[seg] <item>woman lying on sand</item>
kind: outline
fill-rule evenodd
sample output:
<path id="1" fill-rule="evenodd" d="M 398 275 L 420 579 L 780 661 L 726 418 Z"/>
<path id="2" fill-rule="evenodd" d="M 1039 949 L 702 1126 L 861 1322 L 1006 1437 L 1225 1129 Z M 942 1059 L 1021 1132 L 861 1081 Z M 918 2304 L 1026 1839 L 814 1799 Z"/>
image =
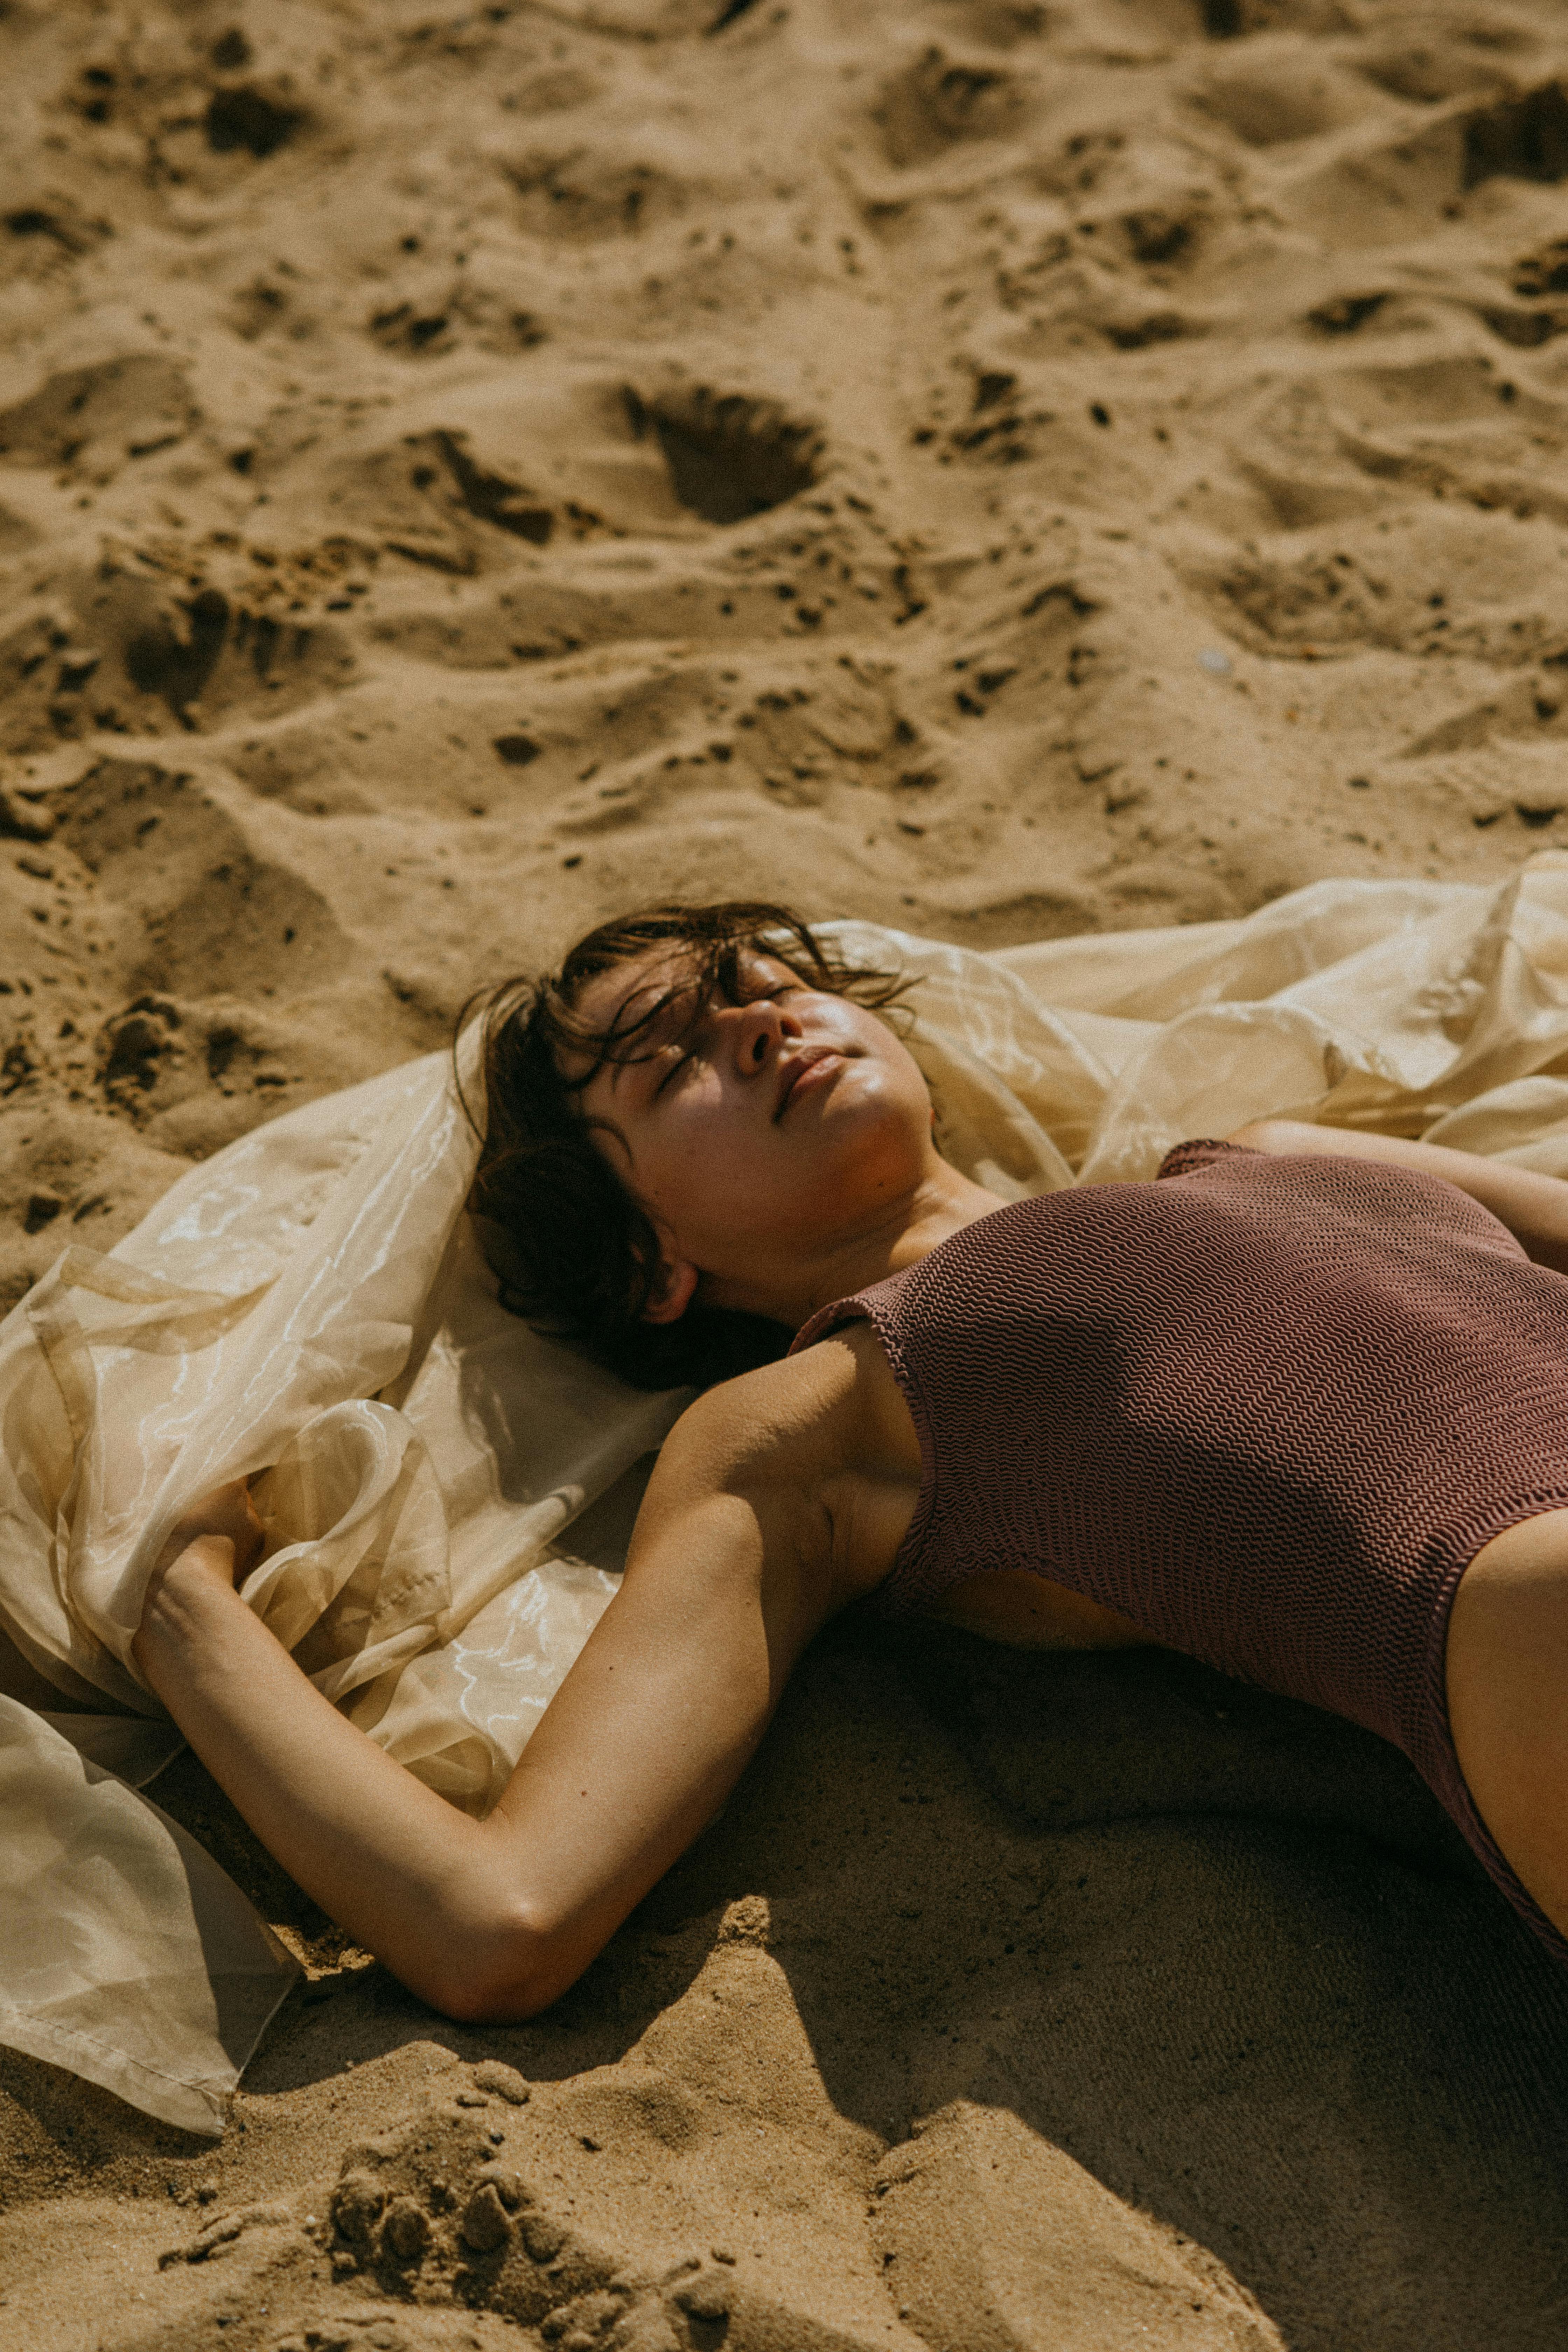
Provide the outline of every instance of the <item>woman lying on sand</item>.
<path id="1" fill-rule="evenodd" d="M 1467 1153 L 1271 1120 L 1170 1152 L 1155 1181 L 1067 1190 L 1006 1205 L 942 1159 L 924 1079 L 889 1018 L 896 981 L 848 971 L 781 908 L 658 909 L 591 934 L 547 985 L 503 990 L 488 1015 L 488 1132 L 474 1202 L 500 1235 L 510 1301 L 647 1384 L 709 1383 L 667 1441 L 638 1517 L 624 1581 L 484 1822 L 455 1811 L 332 1709 L 235 1591 L 263 1540 L 243 1487 L 227 1489 L 178 1530 L 152 1584 L 134 1653 L 146 1680 L 272 1853 L 330 1914 L 434 2006 L 464 2020 L 517 2020 L 552 2002 L 715 1812 L 756 1748 L 791 1670 L 816 1632 L 849 1604 L 933 1613 L 1006 1640 L 1076 1648 L 1160 1643 L 1367 1725 L 1405 1749 L 1537 1933 L 1568 1954 L 1568 1184 Z"/>

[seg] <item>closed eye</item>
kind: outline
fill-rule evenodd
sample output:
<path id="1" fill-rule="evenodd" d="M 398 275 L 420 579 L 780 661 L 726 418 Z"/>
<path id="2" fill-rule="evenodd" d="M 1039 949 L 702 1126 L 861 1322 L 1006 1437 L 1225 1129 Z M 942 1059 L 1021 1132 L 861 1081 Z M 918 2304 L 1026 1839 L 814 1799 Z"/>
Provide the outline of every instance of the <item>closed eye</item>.
<path id="1" fill-rule="evenodd" d="M 696 1048 L 683 1047 L 673 1042 L 662 1049 L 655 1060 L 668 1060 L 653 1085 L 651 1097 L 656 1100 L 664 1095 L 696 1055 Z M 752 989 L 734 1002 L 748 1003 L 780 1000 L 792 994 L 807 992 L 804 983 L 792 980 Z"/>

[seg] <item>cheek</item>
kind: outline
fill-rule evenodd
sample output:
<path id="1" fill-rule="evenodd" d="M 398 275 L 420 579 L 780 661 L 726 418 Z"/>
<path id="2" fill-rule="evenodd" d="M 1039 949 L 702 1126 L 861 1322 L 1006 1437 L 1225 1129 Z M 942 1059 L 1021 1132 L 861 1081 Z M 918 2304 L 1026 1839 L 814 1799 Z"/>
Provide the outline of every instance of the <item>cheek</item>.
<path id="1" fill-rule="evenodd" d="M 903 1127 L 924 1133 L 933 1111 L 923 1076 L 911 1058 L 900 1051 L 891 1055 L 885 1053 L 858 1066 L 863 1074 L 850 1100 L 891 1127 Z"/>
<path id="2" fill-rule="evenodd" d="M 752 1188 L 766 1160 L 752 1133 L 726 1115 L 722 1102 L 690 1100 L 656 1132 L 640 1137 L 634 1180 L 639 1195 L 669 1222 L 709 1213 L 739 1188 Z"/>

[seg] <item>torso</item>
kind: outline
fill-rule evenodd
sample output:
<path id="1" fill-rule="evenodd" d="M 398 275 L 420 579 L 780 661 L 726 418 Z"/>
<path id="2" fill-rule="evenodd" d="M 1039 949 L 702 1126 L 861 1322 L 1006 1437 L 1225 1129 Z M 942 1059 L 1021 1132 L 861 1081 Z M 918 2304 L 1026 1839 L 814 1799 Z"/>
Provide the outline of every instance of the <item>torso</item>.
<path id="1" fill-rule="evenodd" d="M 921 1491 L 922 1465 L 918 1434 L 905 1397 L 870 1323 L 849 1324 L 807 1352 L 731 1384 L 736 1421 L 756 1427 L 759 1404 L 773 1433 L 775 1473 L 797 1493 L 813 1496 L 819 1509 L 804 1519 L 831 1549 L 831 1572 L 843 1604 L 869 1594 L 886 1580 L 910 1528 Z M 1009 1569 L 972 1576 L 949 1590 L 927 1614 L 1015 1646 L 1062 1649 L 1109 1648 L 1147 1644 L 1152 1637 L 1115 1612 L 1036 1572 Z"/>
<path id="2" fill-rule="evenodd" d="M 833 1547 L 833 1571 L 846 1602 L 870 1593 L 885 1581 L 909 1530 L 920 1495 L 923 1463 L 909 1405 L 872 1326 L 860 1322 L 842 1328 L 808 1353 L 769 1370 L 770 1384 L 786 1381 L 797 1411 L 776 1413 L 778 1473 L 799 1487 L 804 1479 L 821 1508 L 817 1523 Z M 1154 1638 L 1127 1618 L 1034 1571 L 1010 1569 L 972 1576 L 948 1591 L 927 1614 L 1013 1646 L 1079 1649 L 1152 1646 Z M 1568 1507 L 1541 1514 L 1504 1529 L 1477 1552 L 1463 1580 L 1467 1585 L 1519 1578 L 1558 1581 L 1568 1597 Z M 738 1417 L 749 1410 L 742 1383 L 735 1383 Z"/>
<path id="3" fill-rule="evenodd" d="M 793 1493 L 809 1496 L 840 1602 L 872 1594 L 1005 1640 L 1072 1647 L 1169 1642 L 1256 1679 L 1271 1680 L 1265 1650 L 1240 1626 L 1235 1661 L 1223 1653 L 1238 1612 L 1261 1639 L 1307 1602 L 1289 1567 L 1293 1556 L 1314 1585 L 1320 1645 L 1343 1610 L 1376 1642 L 1386 1549 L 1389 1600 L 1415 1576 L 1436 1594 L 1469 1572 L 1568 1573 L 1568 1289 L 1528 1262 L 1502 1226 L 1449 1185 L 1362 1161 L 1286 1162 L 1227 1147 L 1184 1146 L 1173 1163 L 1194 1181 L 1059 1195 L 980 1219 L 913 1270 L 814 1321 L 789 1359 L 732 1385 L 735 1414 Z M 1161 1547 L 1173 1544 L 1172 1569 L 1199 1587 L 1196 1640 L 1162 1621 Z M 1142 1548 L 1142 1584 L 1124 1583 L 1113 1564 L 1122 1544 Z M 1448 1567 L 1409 1547 L 1425 1508 Z M 1511 1413 L 1530 1454 L 1510 1454 L 1499 1412 Z M 1452 1542 L 1461 1522 L 1476 1529 L 1467 1552 Z"/>
<path id="4" fill-rule="evenodd" d="M 930 1612 L 1003 1639 L 1068 1648 L 1152 1642 L 1363 1725 L 1405 1749 L 1528 1920 L 1567 1963 L 1568 1841 L 1561 1881 L 1535 1856 L 1531 1822 L 1557 1840 L 1568 1752 L 1560 1694 L 1568 1667 L 1568 1280 L 1531 1263 L 1503 1225 L 1451 1184 L 1363 1158 L 1277 1156 L 1196 1143 L 1170 1155 L 1158 1183 L 1078 1189 L 991 1212 L 900 1274 L 825 1310 L 802 1330 L 791 1359 L 734 1383 L 720 1409 L 730 1452 L 792 1559 L 808 1563 L 827 1612 L 861 1599 L 884 1614 Z M 1521 1739 L 1557 1766 L 1522 1772 Z"/>
<path id="5" fill-rule="evenodd" d="M 1170 1155 L 1158 1183 L 1068 1191 L 983 1216 L 913 1267 L 824 1311 L 799 1335 L 796 1360 L 837 1360 L 829 1413 L 838 1432 L 832 1487 L 821 1487 L 845 1598 L 866 1592 L 879 1613 L 932 1611 L 1005 1639 L 1093 1646 L 1145 1638 L 1366 1726 L 1410 1755 L 1510 1898 L 1567 1962 L 1568 1879 L 1545 1873 L 1510 1814 L 1504 1856 L 1487 1826 L 1542 1777 L 1537 1762 L 1521 1777 L 1521 1745 L 1546 1753 L 1562 1712 L 1555 1665 L 1521 1733 L 1527 1668 L 1558 1643 L 1568 1673 L 1568 1283 L 1529 1261 L 1506 1228 L 1453 1185 L 1362 1157 L 1279 1156 L 1196 1143 Z M 1563 1771 L 1528 1799 L 1529 1818 L 1556 1825 L 1568 1749 L 1563 1727 Z M 1531 1902 L 1510 1857 L 1551 1906 Z"/>

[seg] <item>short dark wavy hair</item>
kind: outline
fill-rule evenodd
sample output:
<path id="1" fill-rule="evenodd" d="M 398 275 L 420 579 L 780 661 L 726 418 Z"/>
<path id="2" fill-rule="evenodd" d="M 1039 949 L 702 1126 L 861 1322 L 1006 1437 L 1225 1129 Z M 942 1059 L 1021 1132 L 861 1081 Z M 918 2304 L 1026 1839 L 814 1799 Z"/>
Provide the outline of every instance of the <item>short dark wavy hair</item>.
<path id="1" fill-rule="evenodd" d="M 738 1002 L 742 957 L 750 950 L 782 961 L 807 985 L 882 1012 L 899 1004 L 910 982 L 896 971 L 850 965 L 789 908 L 770 902 L 740 900 L 703 906 L 660 903 L 597 927 L 573 948 L 555 974 L 505 982 L 463 1014 L 480 1018 L 485 1112 L 480 1155 L 469 1201 L 505 1306 L 550 1335 L 566 1339 L 639 1388 L 709 1385 L 784 1353 L 792 1333 L 771 1319 L 694 1302 L 674 1324 L 649 1324 L 643 1313 L 658 1290 L 659 1248 L 652 1222 L 597 1148 L 581 1105 L 581 1087 L 607 1065 L 647 1057 L 647 1032 L 677 992 L 673 987 L 630 1023 L 595 1029 L 576 1011 L 589 982 L 658 948 L 668 948 L 679 961 L 679 991 L 692 990 L 691 1024 L 714 1002 Z M 574 1086 L 562 1074 L 563 1055 L 587 1058 L 588 1073 Z"/>

